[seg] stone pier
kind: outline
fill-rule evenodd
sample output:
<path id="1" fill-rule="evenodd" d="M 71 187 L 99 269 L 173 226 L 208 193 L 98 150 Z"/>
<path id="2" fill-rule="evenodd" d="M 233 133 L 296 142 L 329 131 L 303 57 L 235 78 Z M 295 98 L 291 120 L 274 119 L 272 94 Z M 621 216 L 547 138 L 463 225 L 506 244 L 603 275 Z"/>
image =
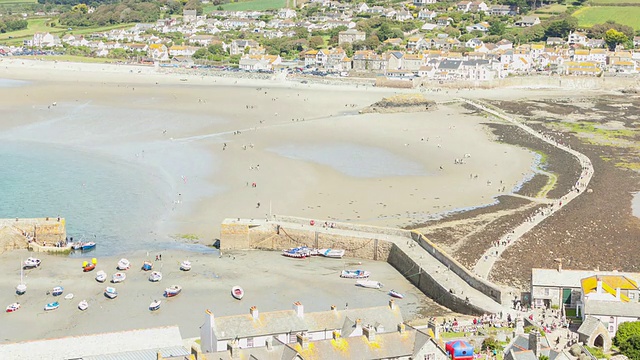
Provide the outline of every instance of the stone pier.
<path id="1" fill-rule="evenodd" d="M 32 250 L 39 251 L 62 251 L 66 250 L 64 246 L 60 247 L 55 245 L 65 243 L 66 235 L 65 219 L 57 217 L 49 217 L 45 218 L 22 218 L 0 219 L 0 253 L 9 250 L 23 248 L 28 248 Z"/>
<path id="2" fill-rule="evenodd" d="M 313 248 L 327 248 L 344 249 L 347 257 L 385 261 L 390 264 L 425 294 L 440 304 L 454 311 L 473 315 L 506 312 L 509 299 L 498 286 L 475 275 L 418 232 L 399 229 L 327 221 L 327 227 L 324 220 L 315 220 L 286 216 L 274 216 L 272 220 L 226 219 L 221 226 L 220 247 L 221 251 L 250 249 L 280 250 L 304 245 Z"/>

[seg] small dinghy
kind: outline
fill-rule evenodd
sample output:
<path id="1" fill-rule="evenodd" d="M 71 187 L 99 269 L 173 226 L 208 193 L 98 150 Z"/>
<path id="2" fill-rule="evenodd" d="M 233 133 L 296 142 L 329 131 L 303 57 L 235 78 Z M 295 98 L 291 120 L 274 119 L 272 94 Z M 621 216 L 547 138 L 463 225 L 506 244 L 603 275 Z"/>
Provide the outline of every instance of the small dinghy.
<path id="1" fill-rule="evenodd" d="M 96 265 L 92 263 L 91 263 L 87 264 L 87 265 L 83 267 L 83 272 L 89 272 L 95 269 Z"/>
<path id="2" fill-rule="evenodd" d="M 282 255 L 286 257 L 296 258 L 301 259 L 303 259 L 312 255 L 311 250 L 307 247 L 295 247 L 297 248 L 292 248 L 284 250 L 283 249 Z"/>
<path id="3" fill-rule="evenodd" d="M 345 250 L 341 249 L 321 249 L 317 251 L 319 252 L 319 254 L 325 257 L 334 258 L 342 258 L 345 254 Z"/>
<path id="4" fill-rule="evenodd" d="M 149 310 L 151 311 L 155 311 L 159 309 L 160 309 L 161 303 L 162 302 L 158 300 L 154 300 L 149 306 Z"/>
<path id="5" fill-rule="evenodd" d="M 162 278 L 162 273 L 158 271 L 153 271 L 150 275 L 149 277 L 149 281 L 153 282 L 157 282 L 161 280 Z"/>
<path id="6" fill-rule="evenodd" d="M 101 271 L 98 271 L 95 278 L 96 280 L 97 281 L 101 283 L 105 282 L 107 278 L 107 274 L 103 270 L 99 270 Z"/>
<path id="7" fill-rule="evenodd" d="M 370 272 L 362 270 L 342 270 L 341 275 L 339 275 L 343 278 L 349 278 L 362 279 L 367 278 L 370 276 Z"/>
<path id="8" fill-rule="evenodd" d="M 23 283 L 22 283 L 16 286 L 16 294 L 19 295 L 23 295 L 27 290 L 27 285 Z"/>
<path id="9" fill-rule="evenodd" d="M 390 290 L 389 293 L 389 295 L 395 298 L 399 298 L 400 299 L 404 298 L 404 295 L 396 291 L 392 290 Z"/>
<path id="10" fill-rule="evenodd" d="M 358 286 L 368 288 L 380 289 L 383 285 L 383 284 L 377 281 L 369 280 L 357 280 L 356 282 L 356 286 Z"/>
<path id="11" fill-rule="evenodd" d="M 130 263 L 127 259 L 123 258 L 118 261 L 117 268 L 119 270 L 126 270 L 130 268 Z"/>
<path id="12" fill-rule="evenodd" d="M 147 271 L 148 271 L 152 270 L 153 266 L 152 262 L 147 260 L 145 261 L 144 261 L 142 266 L 142 270 Z"/>
<path id="13" fill-rule="evenodd" d="M 83 243 L 80 246 L 80 250 L 84 251 L 88 251 L 93 249 L 96 247 L 96 243 L 91 241 Z"/>
<path id="14" fill-rule="evenodd" d="M 64 290 L 63 287 L 59 286 L 58 287 L 54 287 L 51 292 L 51 295 L 55 296 L 59 296 L 62 295 Z"/>
<path id="15" fill-rule="evenodd" d="M 178 295 L 179 294 L 180 294 L 182 288 L 178 285 L 173 285 L 168 288 L 165 289 L 164 296 L 167 297 L 173 297 Z"/>
<path id="16" fill-rule="evenodd" d="M 37 258 L 29 257 L 29 258 L 25 260 L 23 264 L 23 268 L 33 268 L 37 267 L 41 264 L 41 260 Z"/>
<path id="17" fill-rule="evenodd" d="M 126 278 L 126 274 L 121 272 L 117 272 L 119 273 L 115 273 L 112 277 L 112 283 L 118 283 L 123 282 Z"/>
<path id="18" fill-rule="evenodd" d="M 84 311 L 88 309 L 88 302 L 85 300 L 81 300 L 83 301 L 79 302 L 78 307 L 79 310 Z"/>
<path id="19" fill-rule="evenodd" d="M 239 286 L 234 286 L 232 289 L 231 293 L 234 298 L 238 300 L 240 300 L 243 298 L 244 294 L 244 290 Z"/>
<path id="20" fill-rule="evenodd" d="M 180 270 L 185 271 L 190 271 L 191 269 L 191 262 L 189 260 L 185 260 L 181 262 L 180 266 Z"/>
<path id="21" fill-rule="evenodd" d="M 116 298 L 118 295 L 117 290 L 113 287 L 107 287 L 104 292 L 104 295 L 109 298 L 112 299 Z"/>
<path id="22" fill-rule="evenodd" d="M 59 308 L 59 304 L 56 300 L 56 302 L 46 304 L 44 308 L 45 312 L 46 311 L 54 310 Z"/>
<path id="23" fill-rule="evenodd" d="M 67 300 L 69 300 L 73 299 L 74 296 L 73 293 L 71 293 L 67 294 L 64 298 Z"/>
<path id="24" fill-rule="evenodd" d="M 13 303 L 7 306 L 6 311 L 8 313 L 17 311 L 20 307 L 21 306 L 20 303 L 16 302 L 17 303 Z"/>

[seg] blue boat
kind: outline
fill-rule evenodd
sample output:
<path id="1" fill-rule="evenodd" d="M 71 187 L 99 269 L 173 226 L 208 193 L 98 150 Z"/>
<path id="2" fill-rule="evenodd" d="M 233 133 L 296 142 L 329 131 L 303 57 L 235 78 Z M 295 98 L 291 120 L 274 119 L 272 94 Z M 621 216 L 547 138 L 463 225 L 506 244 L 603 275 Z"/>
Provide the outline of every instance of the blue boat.
<path id="1" fill-rule="evenodd" d="M 58 308 L 59 307 L 59 303 L 57 301 L 55 302 L 46 304 L 44 308 L 45 311 L 54 310 Z"/>
<path id="2" fill-rule="evenodd" d="M 147 260 L 146 262 L 145 260 L 142 266 L 142 270 L 147 271 L 148 271 L 152 270 L 153 266 L 153 264 L 149 261 Z"/>
<path id="3" fill-rule="evenodd" d="M 87 251 L 95 248 L 96 247 L 96 243 L 94 242 L 85 242 L 87 243 L 82 243 L 81 248 L 82 251 Z"/>
<path id="4" fill-rule="evenodd" d="M 53 288 L 51 294 L 54 296 L 58 296 L 62 295 L 63 291 L 64 291 L 63 287 L 59 286 Z"/>

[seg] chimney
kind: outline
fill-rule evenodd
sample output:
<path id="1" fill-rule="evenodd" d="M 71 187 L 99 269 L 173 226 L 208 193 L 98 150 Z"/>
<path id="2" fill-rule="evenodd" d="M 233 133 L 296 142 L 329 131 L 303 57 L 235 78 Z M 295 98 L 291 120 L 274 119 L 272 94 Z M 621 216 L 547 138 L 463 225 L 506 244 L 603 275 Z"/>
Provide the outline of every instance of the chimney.
<path id="1" fill-rule="evenodd" d="M 603 289 L 602 288 L 602 280 L 598 276 L 596 277 L 597 283 L 597 287 L 596 291 L 598 294 L 602 293 Z"/>
<path id="2" fill-rule="evenodd" d="M 389 302 L 389 306 L 391 310 L 395 310 L 396 308 L 395 302 L 394 299 L 390 299 Z"/>
<path id="3" fill-rule="evenodd" d="M 230 354 L 229 354 L 231 359 L 239 359 L 240 357 L 239 348 L 236 340 L 233 340 L 227 344 L 227 350 L 228 350 Z"/>
<path id="4" fill-rule="evenodd" d="M 561 261 L 558 265 L 558 272 L 562 272 L 562 264 Z"/>
<path id="5" fill-rule="evenodd" d="M 306 349 L 308 349 L 309 345 L 309 339 L 306 333 L 300 333 L 296 334 L 297 343 L 300 345 L 303 350 Z"/>
<path id="6" fill-rule="evenodd" d="M 616 299 L 619 300 L 621 299 L 621 290 L 618 286 L 618 288 L 616 288 Z"/>
<path id="7" fill-rule="evenodd" d="M 337 312 L 337 307 L 335 305 L 331 305 L 331 311 Z"/>
<path id="8" fill-rule="evenodd" d="M 374 342 L 376 337 L 376 332 L 373 326 L 367 326 L 363 328 L 363 334 L 367 339 L 370 342 Z"/>
<path id="9" fill-rule="evenodd" d="M 293 308 L 296 313 L 297 316 L 301 318 L 304 317 L 304 309 L 302 304 L 298 301 L 294 303 L 293 304 Z"/>
<path id="10" fill-rule="evenodd" d="M 273 350 L 273 338 L 274 337 L 270 336 L 265 339 L 265 344 L 268 351 Z"/>
<path id="11" fill-rule="evenodd" d="M 332 333 L 332 336 L 333 340 L 339 340 L 341 336 L 339 332 L 336 330 L 335 329 Z"/>
<path id="12" fill-rule="evenodd" d="M 433 333 L 434 337 L 434 339 L 440 339 L 440 335 L 439 332 L 440 328 L 436 322 L 432 320 L 429 320 L 428 323 L 428 329 L 431 329 Z"/>
<path id="13" fill-rule="evenodd" d="M 541 349 L 540 351 L 541 345 L 540 332 L 537 330 L 532 330 L 529 334 L 529 350 L 533 351 L 537 359 L 541 354 Z"/>
<path id="14" fill-rule="evenodd" d="M 252 306 L 250 309 L 250 313 L 255 321 L 256 320 L 259 318 L 259 314 L 258 310 L 256 306 Z"/>
<path id="15" fill-rule="evenodd" d="M 397 328 L 399 333 L 405 333 L 406 329 L 406 327 L 404 323 L 399 323 L 401 324 L 398 324 Z"/>

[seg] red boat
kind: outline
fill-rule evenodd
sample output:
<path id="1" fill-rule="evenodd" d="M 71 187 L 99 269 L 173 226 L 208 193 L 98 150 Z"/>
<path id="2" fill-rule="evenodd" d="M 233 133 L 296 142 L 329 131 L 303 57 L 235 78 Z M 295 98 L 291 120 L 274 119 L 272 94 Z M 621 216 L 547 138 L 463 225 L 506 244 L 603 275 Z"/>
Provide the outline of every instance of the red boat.
<path id="1" fill-rule="evenodd" d="M 18 303 L 14 303 L 7 306 L 6 311 L 7 313 L 11 312 L 15 312 L 16 311 L 20 308 L 20 304 Z"/>
<path id="2" fill-rule="evenodd" d="M 96 266 L 96 265 L 92 263 L 90 264 L 86 265 L 88 266 L 83 267 L 83 272 L 88 272 L 94 270 Z"/>

